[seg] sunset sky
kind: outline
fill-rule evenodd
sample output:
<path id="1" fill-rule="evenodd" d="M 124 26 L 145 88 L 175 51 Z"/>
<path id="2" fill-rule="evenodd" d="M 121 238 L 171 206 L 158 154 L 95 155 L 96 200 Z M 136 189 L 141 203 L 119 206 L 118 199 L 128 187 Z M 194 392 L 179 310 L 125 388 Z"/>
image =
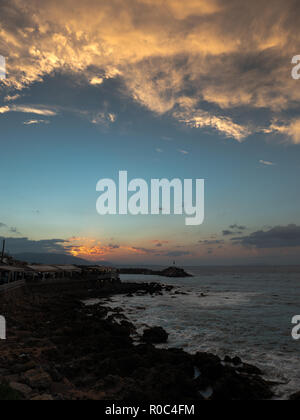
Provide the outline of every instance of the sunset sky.
<path id="1" fill-rule="evenodd" d="M 293 56 L 300 54 L 300 0 L 243 1 L 239 0 L 56 0 L 0 0 L 0 54 L 6 58 L 7 79 L 0 81 L 0 237 L 6 237 L 9 252 L 67 253 L 95 261 L 107 260 L 115 263 L 169 265 L 175 259 L 180 265 L 214 264 L 299 264 L 300 244 L 300 82 L 291 77 Z M 99 216 L 96 211 L 96 182 L 103 177 L 117 179 L 120 170 L 127 170 L 130 178 L 143 178 L 149 182 L 153 178 L 202 178 L 206 180 L 205 221 L 201 227 L 186 227 L 182 216 Z"/>

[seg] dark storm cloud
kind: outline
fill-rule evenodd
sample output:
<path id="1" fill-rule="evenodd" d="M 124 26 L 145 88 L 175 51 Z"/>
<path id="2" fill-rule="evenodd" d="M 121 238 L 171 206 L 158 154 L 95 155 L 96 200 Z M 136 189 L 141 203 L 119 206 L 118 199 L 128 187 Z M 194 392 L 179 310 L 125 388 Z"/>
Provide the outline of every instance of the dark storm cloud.
<path id="1" fill-rule="evenodd" d="M 247 236 L 234 238 L 231 240 L 235 243 L 242 245 L 246 247 L 265 248 L 279 248 L 296 247 L 300 247 L 300 226 L 293 224 L 286 226 L 280 226 L 274 227 L 267 231 L 258 231 L 251 234 Z"/>
<path id="2" fill-rule="evenodd" d="M 228 227 L 230 228 L 222 231 L 223 236 L 230 236 L 239 235 L 243 233 L 243 231 L 247 230 L 247 227 L 242 225 L 240 225 L 234 224 Z"/>
<path id="3" fill-rule="evenodd" d="M 234 235 L 239 233 L 228 230 L 223 230 L 223 233 L 222 231 L 223 236 L 230 236 Z"/>
<path id="4" fill-rule="evenodd" d="M 210 246 L 213 245 L 219 245 L 224 244 L 224 240 L 201 240 L 197 243 Z"/>
<path id="5" fill-rule="evenodd" d="M 114 244 L 109 244 L 108 247 L 113 250 L 114 249 L 119 249 L 120 247 L 120 245 Z"/>
<path id="6" fill-rule="evenodd" d="M 233 225 L 232 226 L 231 224 L 230 229 L 234 229 L 232 230 L 236 229 L 240 231 L 247 230 L 247 227 L 245 226 L 240 226 L 236 224 Z"/>
<path id="7" fill-rule="evenodd" d="M 0 240 L 6 239 L 6 247 L 9 252 L 13 254 L 21 253 L 25 252 L 46 253 L 66 253 L 66 246 L 65 248 L 66 241 L 61 239 L 54 239 L 42 240 L 34 241 L 36 240 L 31 240 L 25 237 L 23 238 L 15 238 L 7 237 L 9 238 L 0 237 Z"/>
<path id="8" fill-rule="evenodd" d="M 240 235 L 244 232 L 240 231 L 237 231 L 225 230 L 222 232 L 223 236 L 231 236 Z"/>

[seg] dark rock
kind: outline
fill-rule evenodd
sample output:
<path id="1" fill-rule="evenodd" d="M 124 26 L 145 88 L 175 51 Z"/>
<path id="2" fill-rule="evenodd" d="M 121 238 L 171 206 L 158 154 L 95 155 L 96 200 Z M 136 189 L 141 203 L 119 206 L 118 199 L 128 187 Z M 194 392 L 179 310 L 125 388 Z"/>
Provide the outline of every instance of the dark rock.
<path id="1" fill-rule="evenodd" d="M 32 361 L 24 364 L 17 364 L 12 368 L 12 372 L 15 373 L 22 373 L 35 368 L 36 366 L 36 364 Z"/>
<path id="2" fill-rule="evenodd" d="M 178 278 L 193 277 L 182 269 L 177 267 L 170 267 L 162 271 L 160 275 L 162 276 L 169 277 Z"/>
<path id="3" fill-rule="evenodd" d="M 213 386 L 214 394 L 213 392 L 212 400 L 243 400 L 241 401 L 266 400 L 272 398 L 273 394 L 268 383 L 261 378 L 257 376 L 249 378 L 249 377 L 240 375 L 232 371 L 227 371 L 225 375 L 216 382 Z"/>
<path id="4" fill-rule="evenodd" d="M 130 333 L 132 333 L 136 331 L 136 327 L 131 323 L 126 320 L 122 320 L 121 322 L 121 326 L 125 327 L 128 331 Z"/>
<path id="5" fill-rule="evenodd" d="M 209 380 L 209 383 L 218 379 L 223 375 L 227 368 L 223 366 L 220 358 L 214 355 L 207 353 L 197 353 L 194 357 L 194 362 L 197 367 L 201 373 L 202 379 L 203 381 L 203 377 Z"/>
<path id="6" fill-rule="evenodd" d="M 21 394 L 17 391 L 12 389 L 9 385 L 5 384 L 0 384 L 0 401 L 12 401 L 21 400 L 22 398 Z"/>
<path id="7" fill-rule="evenodd" d="M 31 399 L 33 401 L 52 401 L 54 400 L 52 396 L 49 394 L 43 394 L 39 395 Z"/>
<path id="8" fill-rule="evenodd" d="M 237 368 L 238 371 L 249 375 L 262 375 L 263 373 L 258 367 L 243 363 L 242 362 L 242 366 Z"/>
<path id="9" fill-rule="evenodd" d="M 208 365 L 212 365 L 219 364 L 221 363 L 221 359 L 217 356 L 209 353 L 199 353 L 199 352 L 194 355 L 194 362 L 196 366 L 200 369 L 201 369 L 201 367 Z"/>
<path id="10" fill-rule="evenodd" d="M 232 363 L 236 366 L 238 366 L 242 364 L 242 360 L 238 357 L 236 357 L 232 359 Z"/>
<path id="11" fill-rule="evenodd" d="M 166 343 L 168 340 L 168 334 L 163 328 L 159 327 L 154 327 L 144 331 L 143 335 L 142 340 L 147 343 L 157 344 Z"/>
<path id="12" fill-rule="evenodd" d="M 194 277 L 190 274 L 184 271 L 184 269 L 173 266 L 166 269 L 160 271 L 150 270 L 152 269 L 138 268 L 128 268 L 120 269 L 120 273 L 123 274 L 129 274 L 138 275 L 136 274 L 145 275 L 154 275 L 166 277 L 181 278 L 190 277 Z"/>
<path id="13" fill-rule="evenodd" d="M 51 368 L 47 369 L 47 371 L 51 377 L 52 381 L 57 382 L 61 382 L 63 379 L 63 377 L 56 368 Z"/>
<path id="14" fill-rule="evenodd" d="M 30 387 L 26 385 L 21 383 L 11 382 L 9 385 L 11 389 L 12 389 L 23 396 L 24 398 L 29 399 L 33 393 L 31 388 Z"/>
<path id="15" fill-rule="evenodd" d="M 34 370 L 30 370 L 23 374 L 23 378 L 26 384 L 28 384 L 31 388 L 44 390 L 45 389 L 49 388 L 51 384 L 51 378 L 48 373 L 47 373 L 41 369 L 32 369 Z"/>
<path id="16" fill-rule="evenodd" d="M 290 396 L 289 400 L 294 401 L 300 401 L 300 391 Z"/>

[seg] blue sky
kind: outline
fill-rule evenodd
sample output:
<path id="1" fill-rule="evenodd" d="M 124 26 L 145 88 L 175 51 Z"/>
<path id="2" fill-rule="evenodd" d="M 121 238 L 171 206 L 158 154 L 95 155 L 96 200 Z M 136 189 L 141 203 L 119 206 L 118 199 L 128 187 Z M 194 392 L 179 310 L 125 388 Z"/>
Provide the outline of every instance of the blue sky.
<path id="1" fill-rule="evenodd" d="M 95 25 L 87 26 L 68 12 L 68 0 L 51 6 L 46 0 L 47 20 L 44 11 L 39 10 L 32 21 L 29 12 L 35 2 L 30 0 L 28 10 L 22 9 L 14 1 L 7 4 L 0 21 L 3 28 L 0 53 L 6 57 L 7 79 L 0 82 L 0 189 L 2 197 L 0 211 L 0 235 L 7 238 L 11 252 L 64 252 L 95 260 L 109 260 L 114 262 L 168 264 L 175 258 L 182 264 L 216 264 L 297 263 L 300 244 L 299 188 L 300 156 L 298 136 L 298 121 L 300 82 L 292 80 L 290 58 L 282 44 L 291 35 L 286 24 L 293 14 L 293 2 L 288 2 L 286 11 L 274 0 L 281 23 L 276 40 L 271 26 L 268 31 L 258 24 L 258 39 L 251 33 L 251 48 L 245 51 L 233 42 L 237 34 L 242 45 L 248 32 L 242 26 L 228 34 L 228 46 L 222 44 L 222 29 L 227 15 L 235 6 L 233 0 L 227 3 L 223 22 L 218 13 L 221 2 L 199 2 L 199 9 L 189 1 L 185 10 L 175 1 L 163 21 L 157 21 L 149 4 L 145 10 L 143 25 L 134 21 L 135 4 L 122 10 L 129 19 L 125 31 L 114 8 L 125 7 L 115 0 L 107 12 L 115 24 L 107 36 L 97 30 L 93 14 L 105 19 L 105 13 L 92 1 L 85 18 Z M 99 216 L 96 212 L 96 182 L 103 177 L 117 179 L 119 170 L 127 170 L 130 178 L 143 178 L 148 181 L 154 178 L 204 178 L 206 182 L 205 223 L 198 227 L 185 227 L 183 217 L 167 216 Z M 164 30 L 165 25 L 172 32 L 180 22 L 182 33 L 177 47 L 173 45 Z M 183 26 L 191 22 L 198 31 L 199 45 L 190 41 L 190 49 L 186 50 L 186 41 L 192 35 Z M 67 35 L 62 23 L 54 21 L 58 11 L 65 15 L 68 28 Z M 245 8 L 241 13 L 250 35 L 251 20 Z M 253 1 L 253 12 L 267 15 L 264 7 Z M 150 37 L 141 54 L 134 41 L 138 44 Z M 221 58 L 225 64 L 221 82 L 218 64 Z M 156 30 L 162 34 L 161 44 L 156 44 Z M 122 32 L 128 42 L 125 47 L 120 40 Z M 292 49 L 296 53 L 297 44 L 291 37 Z M 267 247 L 262 247 L 262 238 L 268 238 Z M 221 19 L 217 32 L 214 19 Z M 163 47 L 165 42 L 172 49 L 169 53 Z M 12 19 L 12 9 L 20 20 Z M 22 38 L 25 46 L 18 49 Z M 207 33 L 202 34 L 204 21 Z"/>

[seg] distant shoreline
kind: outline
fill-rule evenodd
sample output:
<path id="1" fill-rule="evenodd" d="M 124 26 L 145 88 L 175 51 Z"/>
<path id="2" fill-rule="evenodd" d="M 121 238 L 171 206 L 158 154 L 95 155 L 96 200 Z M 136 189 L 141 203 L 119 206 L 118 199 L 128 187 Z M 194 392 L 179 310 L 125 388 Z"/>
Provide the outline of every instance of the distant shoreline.
<path id="1" fill-rule="evenodd" d="M 278 273 L 288 273 L 292 272 L 296 273 L 300 273 L 300 265 L 270 265 L 266 266 L 256 265 L 238 265 L 200 266 L 202 265 L 194 266 L 190 266 L 184 265 L 183 269 L 188 272 L 193 272 L 193 270 L 197 271 L 197 274 L 214 273 L 226 274 L 243 273 Z M 127 274 L 124 272 L 129 272 L 129 274 L 143 274 L 144 271 L 146 275 L 156 275 L 163 270 L 161 266 L 145 265 L 139 266 L 121 266 L 119 270 L 121 274 Z M 154 269 L 155 266 L 158 269 Z"/>
<path id="2" fill-rule="evenodd" d="M 144 268 L 124 268 L 119 270 L 120 275 L 121 274 L 132 275 L 153 275 L 172 278 L 178 278 L 193 277 L 193 275 L 186 272 L 184 269 L 173 266 L 163 270 L 155 270 Z"/>

